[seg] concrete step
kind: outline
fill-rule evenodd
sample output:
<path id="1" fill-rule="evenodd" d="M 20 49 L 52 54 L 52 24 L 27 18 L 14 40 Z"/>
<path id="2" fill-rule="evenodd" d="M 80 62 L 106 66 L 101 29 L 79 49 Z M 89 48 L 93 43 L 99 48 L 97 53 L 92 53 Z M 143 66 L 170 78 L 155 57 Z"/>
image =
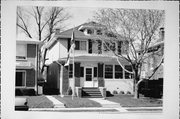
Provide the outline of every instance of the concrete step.
<path id="1" fill-rule="evenodd" d="M 99 88 L 93 87 L 85 87 L 83 88 L 82 89 L 82 97 L 89 98 L 102 98 L 101 91 L 100 93 Z"/>

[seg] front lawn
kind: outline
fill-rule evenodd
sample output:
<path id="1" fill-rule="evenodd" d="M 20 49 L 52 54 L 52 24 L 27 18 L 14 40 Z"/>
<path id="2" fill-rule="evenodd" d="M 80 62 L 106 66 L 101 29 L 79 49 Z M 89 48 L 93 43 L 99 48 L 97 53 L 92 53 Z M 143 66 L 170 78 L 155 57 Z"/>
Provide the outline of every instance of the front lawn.
<path id="1" fill-rule="evenodd" d="M 31 96 L 27 97 L 28 104 L 26 104 L 30 107 L 28 108 L 53 108 L 53 106 L 54 106 L 52 102 L 44 96 L 43 95 L 41 96 Z"/>
<path id="2" fill-rule="evenodd" d="M 123 107 L 157 107 L 162 106 L 162 100 L 152 98 L 144 97 L 140 97 L 139 99 L 135 99 L 133 96 L 134 95 L 116 95 L 112 97 L 107 97 L 106 99 L 110 101 L 118 103 Z"/>
<path id="3" fill-rule="evenodd" d="M 54 97 L 61 102 L 65 104 L 65 107 L 69 108 L 73 108 L 86 107 L 101 107 L 101 104 L 98 103 L 94 101 L 90 100 L 86 98 L 82 98 L 74 97 L 73 101 L 71 96 L 69 96 L 61 97 L 57 95 L 54 96 Z"/>

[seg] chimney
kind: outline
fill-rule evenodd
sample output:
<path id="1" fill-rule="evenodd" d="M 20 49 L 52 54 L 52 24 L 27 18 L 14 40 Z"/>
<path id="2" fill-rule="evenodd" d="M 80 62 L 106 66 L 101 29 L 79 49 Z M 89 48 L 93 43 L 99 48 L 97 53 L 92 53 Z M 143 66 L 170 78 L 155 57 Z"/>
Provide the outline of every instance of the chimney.
<path id="1" fill-rule="evenodd" d="M 162 41 L 164 40 L 164 36 L 165 30 L 164 32 L 164 27 L 161 27 L 159 33 L 159 40 Z"/>
<path id="2" fill-rule="evenodd" d="M 59 34 L 60 33 L 60 29 L 58 28 L 55 29 L 55 34 Z"/>

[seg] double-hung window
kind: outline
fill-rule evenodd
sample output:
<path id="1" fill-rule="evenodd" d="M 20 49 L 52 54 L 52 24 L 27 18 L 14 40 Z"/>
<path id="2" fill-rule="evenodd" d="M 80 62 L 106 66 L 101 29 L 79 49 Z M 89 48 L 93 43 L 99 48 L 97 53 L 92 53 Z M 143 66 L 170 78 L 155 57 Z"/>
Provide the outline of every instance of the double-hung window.
<path id="1" fill-rule="evenodd" d="M 15 85 L 18 87 L 22 87 L 26 86 L 26 71 L 17 70 L 16 73 L 16 80 Z"/>
<path id="2" fill-rule="evenodd" d="M 86 41 L 75 41 L 75 50 L 86 50 L 87 48 L 87 46 Z"/>
<path id="3" fill-rule="evenodd" d="M 19 60 L 23 60 L 27 59 L 27 45 L 25 44 L 17 44 L 16 47 L 16 59 Z"/>
<path id="4" fill-rule="evenodd" d="M 73 65 L 71 63 L 69 66 L 69 78 L 72 78 L 73 76 Z"/>
<path id="5" fill-rule="evenodd" d="M 105 65 L 105 78 L 112 79 L 113 77 L 113 65 Z"/>
<path id="6" fill-rule="evenodd" d="M 122 79 L 123 77 L 123 70 L 121 66 L 119 65 L 115 65 L 115 79 Z"/>
<path id="7" fill-rule="evenodd" d="M 129 73 L 130 72 L 132 72 L 132 69 L 131 65 L 127 65 L 126 64 L 125 69 L 129 71 L 129 72 L 125 71 L 125 79 L 129 79 L 133 78 L 133 74 Z"/>

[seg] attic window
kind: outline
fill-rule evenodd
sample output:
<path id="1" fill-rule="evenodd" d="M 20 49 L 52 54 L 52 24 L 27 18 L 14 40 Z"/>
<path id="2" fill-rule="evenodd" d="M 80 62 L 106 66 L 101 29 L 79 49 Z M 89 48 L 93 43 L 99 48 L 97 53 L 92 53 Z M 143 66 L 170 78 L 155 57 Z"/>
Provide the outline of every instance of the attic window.
<path id="1" fill-rule="evenodd" d="M 95 31 L 91 29 L 87 29 L 87 34 L 93 34 L 94 32 Z"/>
<path id="2" fill-rule="evenodd" d="M 97 30 L 97 35 L 102 35 L 102 31 L 101 30 Z"/>

